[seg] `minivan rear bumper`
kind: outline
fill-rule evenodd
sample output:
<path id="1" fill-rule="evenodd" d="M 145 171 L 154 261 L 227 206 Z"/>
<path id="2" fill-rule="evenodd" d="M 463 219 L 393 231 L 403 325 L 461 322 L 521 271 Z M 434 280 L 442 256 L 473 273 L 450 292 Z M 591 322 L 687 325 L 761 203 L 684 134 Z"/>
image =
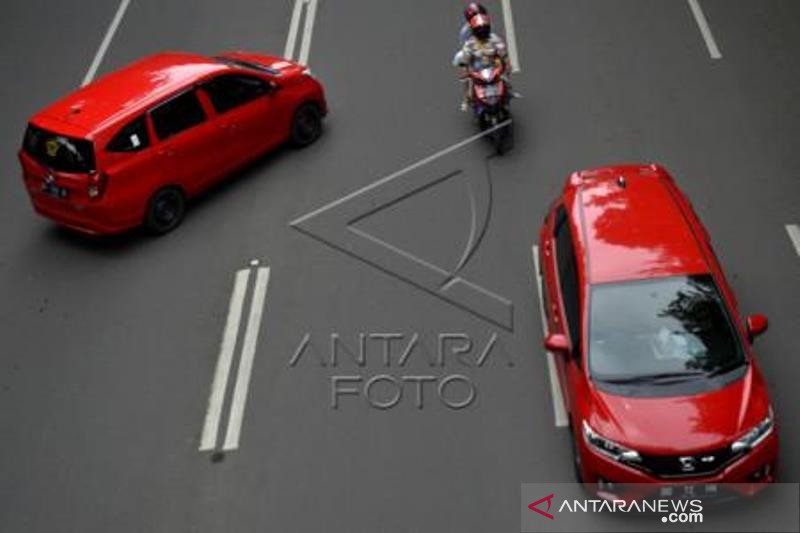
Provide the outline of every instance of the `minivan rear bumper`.
<path id="1" fill-rule="evenodd" d="M 22 179 L 34 209 L 37 213 L 59 224 L 80 232 L 93 235 L 104 235 L 120 233 L 139 225 L 142 220 L 143 214 L 124 210 L 107 194 L 100 198 L 92 199 L 78 191 L 80 184 L 75 177 L 65 179 L 62 175 L 57 181 L 57 185 L 67 190 L 67 197 L 61 198 L 43 192 L 43 186 L 46 169 L 20 149 L 19 157 L 22 168 Z"/>
<path id="2" fill-rule="evenodd" d="M 41 192 L 27 187 L 34 210 L 40 215 L 69 228 L 89 235 L 108 235 L 121 233 L 138 225 L 139 220 L 119 220 L 115 218 L 108 208 L 103 205 L 103 201 L 71 204 L 67 201 L 49 196 Z"/>

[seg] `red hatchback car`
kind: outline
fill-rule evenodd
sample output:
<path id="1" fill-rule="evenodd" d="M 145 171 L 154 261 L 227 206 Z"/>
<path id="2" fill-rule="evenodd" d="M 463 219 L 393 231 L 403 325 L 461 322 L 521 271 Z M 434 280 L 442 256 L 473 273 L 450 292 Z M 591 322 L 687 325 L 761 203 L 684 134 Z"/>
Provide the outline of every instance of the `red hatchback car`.
<path id="1" fill-rule="evenodd" d="M 571 425 L 576 477 L 613 493 L 614 484 L 639 483 L 684 484 L 746 483 L 755 490 L 774 480 L 778 451 L 778 438 L 767 388 L 753 353 L 752 340 L 767 328 L 766 318 L 757 314 L 742 320 L 733 293 L 712 250 L 708 235 L 690 204 L 664 169 L 655 165 L 627 165 L 577 172 L 569 176 L 562 195 L 550 209 L 540 234 L 539 258 L 544 284 L 543 301 L 547 322 L 546 348 L 553 354 Z"/>
<path id="2" fill-rule="evenodd" d="M 181 223 L 187 200 L 272 148 L 288 141 L 303 147 L 319 138 L 327 109 L 323 88 L 304 66 L 276 57 L 238 52 L 211 57 L 182 53 L 164 53 L 147 57 L 80 89 L 31 117 L 19 155 L 24 181 L 36 211 L 61 224 L 83 232 L 95 234 L 117 233 L 142 224 L 154 233 L 166 233 Z"/>

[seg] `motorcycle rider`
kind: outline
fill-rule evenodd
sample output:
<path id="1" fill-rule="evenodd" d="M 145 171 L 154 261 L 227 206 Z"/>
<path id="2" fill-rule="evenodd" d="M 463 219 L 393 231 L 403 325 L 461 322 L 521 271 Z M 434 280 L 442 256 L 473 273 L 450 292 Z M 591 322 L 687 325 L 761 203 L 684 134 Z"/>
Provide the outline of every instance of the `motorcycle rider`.
<path id="1" fill-rule="evenodd" d="M 502 62 L 504 79 L 510 91 L 510 82 L 511 66 L 505 41 L 499 36 L 491 31 L 491 24 L 488 14 L 475 13 L 468 22 L 472 35 L 468 38 L 454 58 L 454 64 L 462 69 L 467 73 L 481 68 L 485 65 L 494 64 L 498 61 Z M 464 97 L 461 106 L 461 111 L 466 111 L 469 107 L 472 91 L 472 83 L 467 76 Z"/>
<path id="2" fill-rule="evenodd" d="M 481 4 L 477 2 L 470 2 L 464 10 L 464 14 L 465 22 L 459 32 L 459 46 L 463 47 L 466 42 L 472 35 L 472 30 L 470 26 L 470 21 L 474 16 L 479 14 L 484 15 L 488 15 L 487 9 Z"/>

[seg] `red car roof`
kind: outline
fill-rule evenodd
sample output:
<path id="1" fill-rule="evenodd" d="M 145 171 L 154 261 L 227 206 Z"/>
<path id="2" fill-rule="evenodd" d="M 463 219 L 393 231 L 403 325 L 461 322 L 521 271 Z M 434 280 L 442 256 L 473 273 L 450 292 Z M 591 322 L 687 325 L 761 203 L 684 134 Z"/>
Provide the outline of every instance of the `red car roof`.
<path id="1" fill-rule="evenodd" d="M 103 127 L 107 122 L 126 117 L 142 110 L 148 104 L 195 81 L 212 72 L 228 69 L 228 66 L 211 58 L 195 54 L 170 52 L 149 56 L 103 77 L 63 98 L 35 115 L 32 120 L 45 127 L 60 123 L 72 132 L 82 131 L 85 136 Z"/>
<path id="2" fill-rule="evenodd" d="M 598 283 L 710 272 L 710 268 L 687 215 L 680 203 L 682 195 L 664 169 L 655 166 L 625 165 L 575 173 L 568 181 L 565 192 L 574 228 L 583 228 L 578 237 L 586 251 L 586 271 L 589 283 Z"/>

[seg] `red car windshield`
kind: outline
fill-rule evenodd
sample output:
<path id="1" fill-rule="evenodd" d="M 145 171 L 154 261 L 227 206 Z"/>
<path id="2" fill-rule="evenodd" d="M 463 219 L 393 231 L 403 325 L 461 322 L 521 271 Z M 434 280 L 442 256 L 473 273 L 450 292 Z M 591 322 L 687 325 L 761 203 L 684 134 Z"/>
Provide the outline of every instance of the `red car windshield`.
<path id="1" fill-rule="evenodd" d="M 597 285 L 592 288 L 588 362 L 593 380 L 619 384 L 667 382 L 720 375 L 741 367 L 746 363 L 741 344 L 732 326 L 723 301 L 711 276 L 702 275 Z"/>
<path id="2" fill-rule="evenodd" d="M 95 166 L 93 145 L 89 140 L 78 139 L 61 135 L 44 130 L 33 125 L 29 125 L 23 141 L 23 149 L 34 159 L 43 165 L 54 171 L 73 173 L 87 173 L 93 171 Z"/>

